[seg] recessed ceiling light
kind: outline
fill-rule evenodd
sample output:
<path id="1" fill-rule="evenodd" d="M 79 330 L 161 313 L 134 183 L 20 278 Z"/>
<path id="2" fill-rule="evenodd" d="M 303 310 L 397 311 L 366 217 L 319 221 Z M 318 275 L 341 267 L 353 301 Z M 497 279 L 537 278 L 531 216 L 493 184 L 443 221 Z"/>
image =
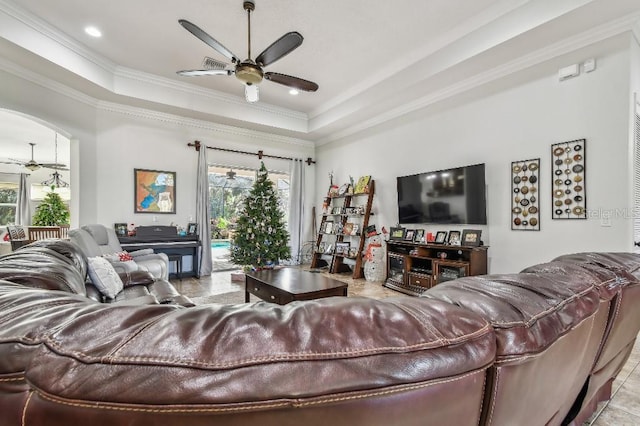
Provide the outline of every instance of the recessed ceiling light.
<path id="1" fill-rule="evenodd" d="M 101 31 L 97 28 L 93 26 L 88 26 L 85 28 L 85 32 L 89 35 L 97 38 L 102 36 L 102 35 Z"/>
<path id="2" fill-rule="evenodd" d="M 290 89 L 289 92 L 290 95 L 294 95 L 294 96 L 299 94 L 299 91 L 296 89 Z"/>

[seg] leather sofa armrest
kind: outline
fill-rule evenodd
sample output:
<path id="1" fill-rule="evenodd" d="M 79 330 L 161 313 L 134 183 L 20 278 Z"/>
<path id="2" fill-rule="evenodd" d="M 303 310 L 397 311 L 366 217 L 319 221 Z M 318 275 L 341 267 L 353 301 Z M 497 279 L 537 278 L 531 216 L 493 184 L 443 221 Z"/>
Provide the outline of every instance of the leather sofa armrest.
<path id="1" fill-rule="evenodd" d="M 118 274 L 123 283 L 123 287 L 127 287 L 139 285 L 144 285 L 146 286 L 154 283 L 156 279 L 151 273 L 145 270 L 137 270 L 133 271 L 127 272 L 122 272 Z"/>
<path id="2" fill-rule="evenodd" d="M 134 258 L 134 259 L 139 256 L 154 254 L 154 253 L 153 249 L 149 248 L 150 249 L 144 249 L 136 250 L 128 253 Z"/>

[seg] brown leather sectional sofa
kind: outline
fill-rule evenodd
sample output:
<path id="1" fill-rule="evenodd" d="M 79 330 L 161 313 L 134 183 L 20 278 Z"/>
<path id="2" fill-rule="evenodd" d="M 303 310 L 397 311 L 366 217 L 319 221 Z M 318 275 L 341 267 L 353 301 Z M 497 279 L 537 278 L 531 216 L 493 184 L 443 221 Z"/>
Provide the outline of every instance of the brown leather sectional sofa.
<path id="1" fill-rule="evenodd" d="M 131 305 L 97 303 L 84 295 L 84 260 L 70 242 L 24 248 L 0 259 L 0 328 L 0 424 L 13 425 L 153 425 L 419 425 L 516 425 L 577 424 L 591 414 L 596 403 L 610 396 L 611 383 L 628 358 L 640 326 L 640 317 L 633 305 L 638 303 L 640 257 L 628 254 L 576 254 L 514 274 L 473 277 L 440 284 L 420 298 L 402 297 L 380 300 L 361 298 L 332 298 L 293 303 L 283 306 L 266 303 L 185 307 L 178 304 Z"/>

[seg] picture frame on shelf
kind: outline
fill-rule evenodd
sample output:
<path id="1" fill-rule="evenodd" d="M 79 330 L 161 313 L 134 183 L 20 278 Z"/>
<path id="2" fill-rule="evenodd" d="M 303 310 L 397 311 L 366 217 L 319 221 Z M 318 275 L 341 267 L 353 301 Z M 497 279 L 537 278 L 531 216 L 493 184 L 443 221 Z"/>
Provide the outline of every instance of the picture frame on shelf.
<path id="1" fill-rule="evenodd" d="M 356 247 L 350 247 L 348 251 L 348 257 L 351 258 L 356 258 L 358 254 L 358 248 Z"/>
<path id="2" fill-rule="evenodd" d="M 330 234 L 332 233 L 333 225 L 333 221 L 325 221 L 324 224 L 322 231 L 322 232 L 326 234 Z"/>
<path id="3" fill-rule="evenodd" d="M 398 241 L 403 239 L 404 235 L 405 229 L 401 227 L 392 227 L 390 230 L 390 239 Z"/>
<path id="4" fill-rule="evenodd" d="M 325 248 L 324 254 L 332 254 L 333 249 L 333 245 L 329 243 L 329 244 L 326 245 Z"/>
<path id="5" fill-rule="evenodd" d="M 317 247 L 316 250 L 317 253 L 324 253 L 326 249 L 326 243 L 324 242 L 320 242 Z"/>
<path id="6" fill-rule="evenodd" d="M 335 254 L 337 255 L 341 255 L 345 256 L 348 255 L 350 244 L 349 242 L 336 242 L 336 247 Z"/>
<path id="7" fill-rule="evenodd" d="M 349 184 L 345 183 L 346 184 L 341 185 L 338 190 L 338 195 L 341 196 L 346 194 L 348 190 Z"/>
<path id="8" fill-rule="evenodd" d="M 135 168 L 134 171 L 134 213 L 169 214 L 176 214 L 176 172 L 142 169 Z"/>
<path id="9" fill-rule="evenodd" d="M 403 240 L 412 242 L 414 238 L 415 234 L 415 229 L 407 229 L 404 234 Z"/>
<path id="10" fill-rule="evenodd" d="M 127 236 L 128 232 L 127 225 L 126 223 L 114 223 L 114 228 L 115 232 L 118 237 L 122 237 Z"/>
<path id="11" fill-rule="evenodd" d="M 348 222 L 344 224 L 342 231 L 343 234 L 348 235 L 352 235 L 354 223 L 350 222 Z"/>
<path id="12" fill-rule="evenodd" d="M 448 232 L 447 244 L 450 245 L 460 245 L 460 242 L 461 232 L 456 230 L 453 230 Z"/>
<path id="13" fill-rule="evenodd" d="M 188 223 L 187 228 L 187 235 L 195 235 L 197 232 L 197 223 Z"/>
<path id="14" fill-rule="evenodd" d="M 434 244 L 444 244 L 447 240 L 447 232 L 445 231 L 438 231 L 436 234 L 435 241 L 434 239 Z"/>
<path id="15" fill-rule="evenodd" d="M 336 206 L 338 207 L 333 207 L 331 213 L 333 215 L 338 215 L 342 214 L 342 207 Z"/>
<path id="16" fill-rule="evenodd" d="M 424 242 L 425 232 L 425 230 L 423 229 L 417 229 L 414 236 L 414 240 L 413 241 L 417 243 L 421 243 Z"/>
<path id="17" fill-rule="evenodd" d="M 464 229 L 462 235 L 461 244 L 464 246 L 480 246 L 481 241 L 480 236 L 481 238 L 481 230 Z"/>
<path id="18" fill-rule="evenodd" d="M 358 180 L 354 189 L 354 194 L 368 193 L 369 191 L 369 183 L 371 179 L 371 175 L 364 175 L 366 176 L 361 176 Z"/>

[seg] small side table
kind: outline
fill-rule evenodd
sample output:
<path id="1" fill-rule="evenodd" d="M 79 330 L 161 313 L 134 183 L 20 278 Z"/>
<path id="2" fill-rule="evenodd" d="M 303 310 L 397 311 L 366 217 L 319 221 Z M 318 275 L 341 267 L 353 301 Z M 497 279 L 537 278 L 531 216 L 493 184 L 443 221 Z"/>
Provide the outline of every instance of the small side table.
<path id="1" fill-rule="evenodd" d="M 175 262 L 176 264 L 176 275 L 181 282 L 182 276 L 182 255 L 180 254 L 168 254 L 167 256 L 169 260 L 169 263 Z"/>

